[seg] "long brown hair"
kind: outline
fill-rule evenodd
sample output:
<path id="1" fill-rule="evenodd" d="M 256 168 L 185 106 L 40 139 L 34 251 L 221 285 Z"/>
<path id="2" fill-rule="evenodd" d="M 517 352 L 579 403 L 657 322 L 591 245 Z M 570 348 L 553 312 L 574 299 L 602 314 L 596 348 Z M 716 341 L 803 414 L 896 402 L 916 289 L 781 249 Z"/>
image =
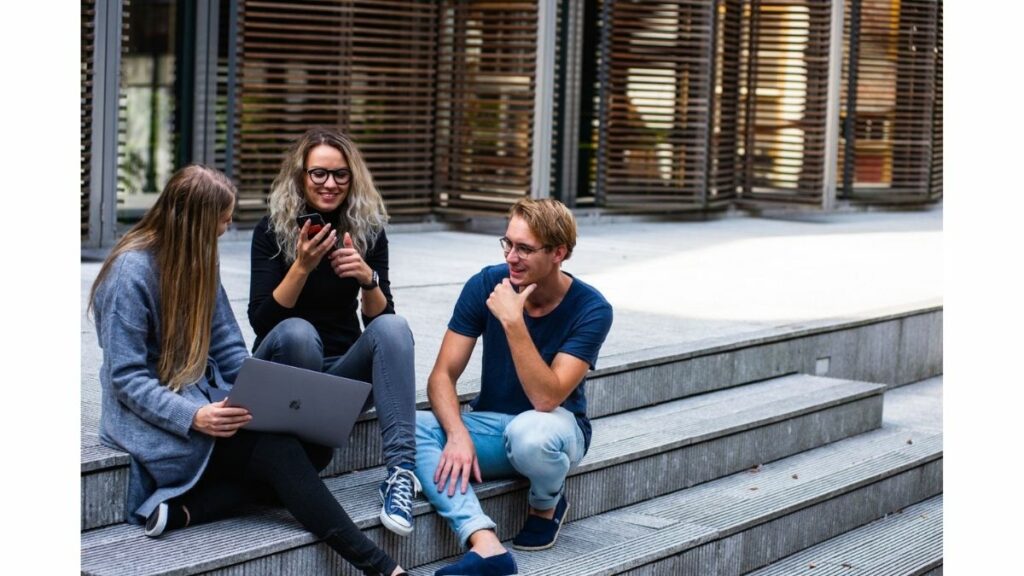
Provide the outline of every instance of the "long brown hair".
<path id="1" fill-rule="evenodd" d="M 284 253 L 286 262 L 293 262 L 296 257 L 296 242 L 299 230 L 296 219 L 305 206 L 306 159 L 312 149 L 320 145 L 328 145 L 340 151 L 346 160 L 352 177 L 347 196 L 340 209 L 340 221 L 337 230 L 339 237 L 346 231 L 350 233 L 356 249 L 364 256 L 371 247 L 387 222 L 388 216 L 383 200 L 373 181 L 372 176 L 357 146 L 346 134 L 334 127 L 320 126 L 310 128 L 290 146 L 283 160 L 278 174 L 272 183 L 269 198 L 270 218 L 279 250 Z"/>
<path id="2" fill-rule="evenodd" d="M 174 392 L 197 380 L 205 370 L 210 344 L 212 321 L 219 285 L 218 226 L 225 212 L 231 208 L 236 194 L 235 186 L 227 177 L 215 169 L 201 165 L 189 165 L 174 173 L 153 206 L 142 219 L 117 242 L 105 261 L 91 290 L 89 304 L 91 311 L 98 286 L 102 284 L 118 256 L 132 250 L 152 250 L 156 258 L 160 289 L 160 356 L 157 369 L 159 380 Z"/>

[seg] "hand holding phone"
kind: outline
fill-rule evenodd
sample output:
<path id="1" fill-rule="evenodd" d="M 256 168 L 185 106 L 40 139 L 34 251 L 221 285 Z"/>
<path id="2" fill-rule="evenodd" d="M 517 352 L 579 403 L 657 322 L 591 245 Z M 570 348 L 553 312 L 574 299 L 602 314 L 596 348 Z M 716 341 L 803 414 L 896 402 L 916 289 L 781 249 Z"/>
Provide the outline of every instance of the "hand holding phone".
<path id="1" fill-rule="evenodd" d="M 309 221 L 310 225 L 307 231 L 307 239 L 312 239 L 315 235 L 321 231 L 325 224 L 322 216 L 318 213 L 311 213 L 298 216 L 297 221 L 300 230 L 306 222 Z"/>

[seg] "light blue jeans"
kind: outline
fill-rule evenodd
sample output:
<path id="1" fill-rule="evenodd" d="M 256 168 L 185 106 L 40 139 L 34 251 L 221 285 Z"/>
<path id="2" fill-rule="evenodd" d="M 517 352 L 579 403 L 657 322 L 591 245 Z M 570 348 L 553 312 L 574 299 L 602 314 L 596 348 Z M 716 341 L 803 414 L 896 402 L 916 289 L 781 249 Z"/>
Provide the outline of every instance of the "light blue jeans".
<path id="1" fill-rule="evenodd" d="M 584 456 L 584 436 L 571 412 L 561 407 L 551 412 L 529 411 L 514 415 L 491 412 L 470 412 L 462 414 L 462 419 L 473 441 L 483 480 L 490 480 L 518 476 L 525 476 L 530 481 L 529 504 L 537 510 L 547 510 L 555 507 L 562 493 L 567 474 Z M 424 488 L 424 495 L 457 535 L 461 544 L 466 547 L 469 536 L 479 530 L 496 528 L 496 524 L 483 511 L 471 485 L 465 494 L 461 493 L 461 478 L 453 496 L 448 496 L 447 485 L 439 487 L 434 482 L 434 475 L 447 440 L 445 432 L 432 412 L 416 411 L 416 474 Z"/>

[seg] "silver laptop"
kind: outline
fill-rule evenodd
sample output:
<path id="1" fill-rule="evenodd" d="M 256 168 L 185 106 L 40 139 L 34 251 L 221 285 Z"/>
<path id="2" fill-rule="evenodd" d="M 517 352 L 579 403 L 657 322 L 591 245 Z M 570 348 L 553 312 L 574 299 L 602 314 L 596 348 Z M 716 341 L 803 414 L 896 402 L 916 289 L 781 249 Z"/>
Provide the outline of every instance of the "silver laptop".
<path id="1" fill-rule="evenodd" d="M 227 406 L 239 406 L 248 409 L 253 418 L 244 428 L 250 430 L 293 434 L 303 440 L 327 446 L 344 447 L 371 391 L 371 385 L 364 382 L 249 357 L 244 360 L 234 385 L 228 394 Z"/>

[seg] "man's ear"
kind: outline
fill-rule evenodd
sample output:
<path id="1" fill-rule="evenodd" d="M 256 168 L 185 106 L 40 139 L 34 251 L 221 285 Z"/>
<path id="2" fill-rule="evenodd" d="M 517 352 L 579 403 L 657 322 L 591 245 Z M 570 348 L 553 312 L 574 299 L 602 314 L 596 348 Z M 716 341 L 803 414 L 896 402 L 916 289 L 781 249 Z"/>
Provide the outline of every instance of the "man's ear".
<path id="1" fill-rule="evenodd" d="M 568 253 L 568 248 L 564 244 L 556 247 L 552 250 L 555 264 L 560 263 L 565 260 Z"/>

